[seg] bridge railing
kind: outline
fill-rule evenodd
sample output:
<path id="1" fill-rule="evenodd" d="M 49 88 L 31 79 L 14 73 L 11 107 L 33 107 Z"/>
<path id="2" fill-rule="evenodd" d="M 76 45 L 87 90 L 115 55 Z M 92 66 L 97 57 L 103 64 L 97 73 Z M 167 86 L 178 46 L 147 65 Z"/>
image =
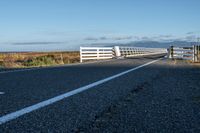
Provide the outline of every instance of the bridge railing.
<path id="1" fill-rule="evenodd" d="M 108 59 L 120 57 L 126 57 L 141 56 L 157 54 L 162 54 L 167 53 L 167 49 L 161 48 L 153 48 L 135 47 L 123 47 L 116 46 L 112 47 L 80 47 L 80 62 L 82 62 L 86 60 L 93 60 Z"/>
<path id="2" fill-rule="evenodd" d="M 128 57 L 140 56 L 151 55 L 158 54 L 167 53 L 167 50 L 163 48 L 153 48 L 137 47 L 119 47 L 121 55 L 121 56 Z"/>

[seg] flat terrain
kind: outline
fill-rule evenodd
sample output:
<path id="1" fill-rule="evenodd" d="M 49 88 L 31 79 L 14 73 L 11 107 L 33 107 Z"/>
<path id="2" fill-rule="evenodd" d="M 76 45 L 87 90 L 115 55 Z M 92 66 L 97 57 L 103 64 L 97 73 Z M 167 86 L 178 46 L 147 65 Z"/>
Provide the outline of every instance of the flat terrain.
<path id="1" fill-rule="evenodd" d="M 82 92 L 57 102 L 16 118 L 0 125 L 0 132 L 77 132 L 200 132 L 200 84 L 200 69 L 199 67 L 180 62 L 175 62 L 167 59 L 163 59 L 106 82 Z M 155 57 L 143 58 L 117 59 L 108 61 L 68 66 L 19 71 L 14 72 L 10 71 L 4 72 L 0 72 L 0 92 L 4 92 L 0 97 L 0 116 L 4 116 L 8 114 L 51 98 L 103 79 L 136 67 L 157 59 L 160 57 L 154 56 Z"/>
<path id="2" fill-rule="evenodd" d="M 80 62 L 79 61 L 79 57 L 80 59 L 79 52 L 80 51 L 61 51 L 59 52 L 14 52 L 0 53 L 0 69 L 1 67 L 8 68 L 25 68 L 47 66 L 51 66 L 67 64 Z"/>

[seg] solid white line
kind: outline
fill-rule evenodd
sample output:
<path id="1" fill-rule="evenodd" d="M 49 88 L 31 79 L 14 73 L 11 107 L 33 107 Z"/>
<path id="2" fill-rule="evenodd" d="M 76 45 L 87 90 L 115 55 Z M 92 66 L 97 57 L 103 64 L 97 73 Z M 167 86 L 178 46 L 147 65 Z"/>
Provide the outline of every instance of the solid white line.
<path id="1" fill-rule="evenodd" d="M 0 74 L 10 73 L 15 72 L 20 72 L 27 71 L 41 69 L 39 68 L 24 68 L 26 69 L 21 68 L 23 69 L 10 70 L 4 71 L 0 71 Z"/>
<path id="2" fill-rule="evenodd" d="M 6 94 L 4 92 L 0 92 L 0 95 Z"/>
<path id="3" fill-rule="evenodd" d="M 33 105 L 22 109 L 17 111 L 0 117 L 0 125 L 7 122 L 17 118 L 21 116 L 31 112 L 39 109 L 43 107 L 47 106 L 64 99 L 65 98 L 69 97 L 82 92 L 96 86 L 104 83 L 111 80 L 121 76 L 138 69 L 146 66 L 156 62 L 162 59 L 162 58 L 155 60 L 142 65 L 136 67 L 120 73 L 104 79 L 98 81 L 82 87 L 76 89 L 71 91 L 49 99 Z"/>

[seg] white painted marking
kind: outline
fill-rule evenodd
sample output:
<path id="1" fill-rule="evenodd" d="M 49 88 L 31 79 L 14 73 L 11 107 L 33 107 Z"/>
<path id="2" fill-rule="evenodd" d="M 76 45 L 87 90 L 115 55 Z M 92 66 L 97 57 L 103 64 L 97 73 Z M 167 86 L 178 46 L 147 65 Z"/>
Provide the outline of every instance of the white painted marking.
<path id="1" fill-rule="evenodd" d="M 0 92 L 0 96 L 1 95 L 5 94 L 5 92 Z"/>
<path id="2" fill-rule="evenodd" d="M 31 112 L 39 109 L 43 107 L 47 106 L 64 99 L 66 98 L 82 92 L 87 90 L 91 88 L 104 83 L 121 76 L 136 70 L 151 64 L 156 62 L 162 59 L 162 58 L 155 60 L 144 64 L 128 70 L 112 76 L 98 81 L 82 87 L 76 89 L 69 92 L 67 92 L 58 96 L 52 98 L 41 102 L 28 107 L 22 109 L 17 111 L 0 117 L 0 125 L 7 122 L 17 118 L 21 116 Z"/>

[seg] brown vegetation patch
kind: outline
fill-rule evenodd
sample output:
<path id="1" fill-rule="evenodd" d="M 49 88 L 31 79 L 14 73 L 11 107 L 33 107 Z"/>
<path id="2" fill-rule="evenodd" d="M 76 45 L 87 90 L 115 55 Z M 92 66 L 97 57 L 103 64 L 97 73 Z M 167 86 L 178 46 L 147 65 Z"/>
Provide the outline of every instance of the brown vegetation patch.
<path id="1" fill-rule="evenodd" d="M 75 51 L 71 52 L 28 52 L 10 53 L 0 53 L 0 66 L 2 66 L 6 68 L 13 68 L 30 67 L 37 67 L 46 66 L 57 65 L 73 63 L 79 62 L 79 57 L 80 59 L 79 53 L 78 51 Z"/>

